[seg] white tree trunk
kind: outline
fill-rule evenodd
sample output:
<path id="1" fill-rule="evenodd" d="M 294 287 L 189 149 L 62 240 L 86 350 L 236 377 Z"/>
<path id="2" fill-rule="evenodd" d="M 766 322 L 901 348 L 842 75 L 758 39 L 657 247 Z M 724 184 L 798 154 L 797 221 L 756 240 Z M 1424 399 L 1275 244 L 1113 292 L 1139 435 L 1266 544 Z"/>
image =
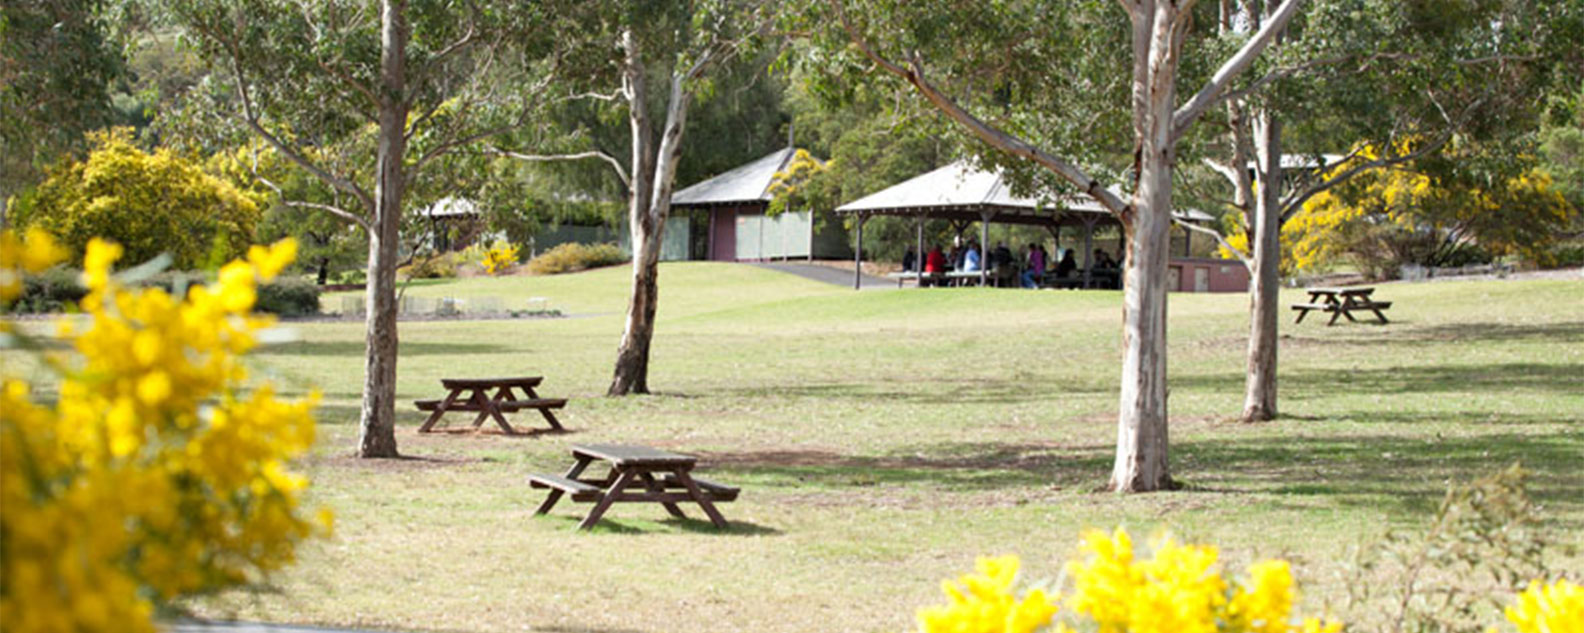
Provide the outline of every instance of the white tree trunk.
<path id="1" fill-rule="evenodd" d="M 408 33 L 403 12 L 405 4 L 402 0 L 384 0 L 382 10 L 382 52 L 374 217 L 369 233 L 369 256 L 366 287 L 366 352 L 365 381 L 360 420 L 359 458 L 398 457 L 394 426 L 396 374 L 398 351 L 395 269 L 397 265 L 400 221 L 405 184 L 404 166 L 406 111 L 404 62 Z"/>
<path id="2" fill-rule="evenodd" d="M 612 382 L 607 393 L 614 396 L 649 392 L 647 376 L 658 301 L 658 265 L 690 100 L 685 88 L 686 75 L 673 73 L 669 86 L 666 120 L 656 149 L 651 139 L 649 115 L 644 108 L 647 84 L 637 45 L 632 37 L 624 37 L 628 65 L 626 85 L 630 107 L 629 116 L 633 140 L 629 217 L 631 242 L 633 250 L 633 287 Z"/>
<path id="3" fill-rule="evenodd" d="M 1259 187 L 1255 197 L 1251 228 L 1252 272 L 1253 282 L 1250 288 L 1250 331 L 1248 344 L 1246 398 L 1241 419 L 1246 422 L 1269 421 L 1277 415 L 1277 387 L 1280 269 L 1282 255 L 1280 248 L 1281 208 L 1280 197 L 1283 185 L 1281 135 L 1281 122 L 1267 110 L 1259 109 L 1253 114 L 1252 121 Z"/>
<path id="4" fill-rule="evenodd" d="M 1132 203 L 1132 213 L 1122 219 L 1128 241 L 1124 273 L 1124 309 L 1123 356 L 1116 455 L 1110 487 L 1118 492 L 1143 492 L 1173 488 L 1168 466 L 1166 301 L 1172 180 L 1175 158 L 1173 122 L 1177 54 L 1174 28 L 1178 10 L 1173 2 L 1157 2 L 1154 7 L 1141 8 L 1139 19 L 1150 19 L 1148 61 L 1135 76 L 1135 106 L 1143 109 L 1134 116 L 1139 127 L 1138 180 Z M 1145 29 L 1135 29 L 1136 37 Z"/>

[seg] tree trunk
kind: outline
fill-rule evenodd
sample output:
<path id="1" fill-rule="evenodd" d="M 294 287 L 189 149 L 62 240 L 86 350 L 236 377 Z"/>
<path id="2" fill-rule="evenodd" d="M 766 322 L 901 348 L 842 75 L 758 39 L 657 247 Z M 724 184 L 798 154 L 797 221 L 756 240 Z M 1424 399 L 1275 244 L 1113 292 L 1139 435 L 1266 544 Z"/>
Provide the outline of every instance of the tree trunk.
<path id="1" fill-rule="evenodd" d="M 662 242 L 664 223 L 652 223 L 648 208 L 640 210 L 635 209 L 631 215 L 630 241 L 633 247 L 633 286 L 626 317 L 626 325 L 618 353 L 614 376 L 607 395 L 649 394 L 647 379 L 650 349 L 658 301 L 658 260 Z"/>
<path id="2" fill-rule="evenodd" d="M 1168 269 L 1170 216 L 1174 160 L 1173 121 L 1177 48 L 1172 26 L 1177 21 L 1176 3 L 1159 1 L 1153 9 L 1142 9 L 1140 19 L 1154 20 L 1148 29 L 1135 28 L 1135 37 L 1148 34 L 1148 64 L 1136 65 L 1135 107 L 1143 109 L 1134 117 L 1139 131 L 1138 178 L 1131 214 L 1122 218 L 1127 244 L 1124 278 L 1124 349 L 1119 408 L 1117 450 L 1110 488 L 1120 492 L 1144 492 L 1173 488 L 1168 466 L 1166 319 L 1166 276 Z"/>
<path id="3" fill-rule="evenodd" d="M 1246 395 L 1241 421 L 1248 422 L 1269 421 L 1277 415 L 1277 370 L 1281 252 L 1279 238 L 1281 223 L 1280 193 L 1284 184 L 1281 162 L 1281 123 L 1267 109 L 1254 112 L 1252 121 L 1259 186 L 1255 196 L 1251 232 L 1253 282 L 1250 288 L 1250 329 L 1248 345 Z"/>
<path id="4" fill-rule="evenodd" d="M 366 290 L 367 323 L 365 381 L 361 414 L 358 456 L 365 458 L 398 457 L 394 426 L 397 354 L 398 349 L 395 271 L 398 259 L 399 229 L 405 183 L 404 163 L 406 111 L 404 59 L 408 33 L 403 13 L 405 3 L 401 0 L 385 0 L 382 9 L 382 53 L 374 218 L 369 233 L 369 255 Z"/>

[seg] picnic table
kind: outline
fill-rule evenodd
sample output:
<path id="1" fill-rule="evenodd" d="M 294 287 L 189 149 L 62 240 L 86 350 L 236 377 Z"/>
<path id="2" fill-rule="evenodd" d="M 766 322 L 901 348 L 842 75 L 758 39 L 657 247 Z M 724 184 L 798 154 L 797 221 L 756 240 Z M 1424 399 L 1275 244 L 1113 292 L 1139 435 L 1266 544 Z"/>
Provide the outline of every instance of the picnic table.
<path id="1" fill-rule="evenodd" d="M 1300 311 L 1294 323 L 1300 323 L 1310 311 L 1320 311 L 1333 313 L 1327 325 L 1335 324 L 1339 317 L 1345 317 L 1352 322 L 1358 322 L 1350 312 L 1355 311 L 1372 311 L 1382 324 L 1389 322 L 1382 311 L 1391 308 L 1392 302 L 1371 300 L 1374 287 L 1351 287 L 1347 288 L 1327 287 L 1306 288 L 1309 298 L 1307 302 L 1292 305 L 1292 309 Z"/>
<path id="2" fill-rule="evenodd" d="M 441 379 L 441 384 L 449 393 L 442 399 L 415 400 L 414 405 L 421 411 L 431 411 L 430 415 L 417 431 L 421 433 L 430 432 L 446 413 L 454 411 L 477 413 L 473 426 L 476 431 L 486 419 L 493 419 L 506 434 L 515 434 L 515 430 L 507 422 L 504 414 L 525 409 L 537 409 L 555 432 L 565 430 L 551 410 L 564 408 L 568 400 L 541 398 L 533 389 L 542 383 L 543 376 L 532 377 Z M 516 397 L 516 391 L 522 391 L 522 398 Z"/>
<path id="3" fill-rule="evenodd" d="M 565 494 L 570 494 L 572 501 L 596 503 L 579 525 L 579 529 L 588 529 L 596 524 L 614 502 L 641 502 L 660 503 L 672 517 L 686 518 L 677 503 L 693 502 L 699 505 L 717 528 L 725 528 L 728 524 L 715 507 L 714 502 L 729 502 L 736 499 L 739 489 L 692 477 L 691 472 L 698 460 L 694 457 L 643 446 L 607 444 L 571 446 L 575 462 L 565 475 L 533 474 L 528 477 L 532 488 L 550 488 L 549 495 L 536 511 L 536 516 L 548 513 Z M 582 477 L 585 469 L 595 461 L 609 462 L 610 472 L 603 478 Z"/>

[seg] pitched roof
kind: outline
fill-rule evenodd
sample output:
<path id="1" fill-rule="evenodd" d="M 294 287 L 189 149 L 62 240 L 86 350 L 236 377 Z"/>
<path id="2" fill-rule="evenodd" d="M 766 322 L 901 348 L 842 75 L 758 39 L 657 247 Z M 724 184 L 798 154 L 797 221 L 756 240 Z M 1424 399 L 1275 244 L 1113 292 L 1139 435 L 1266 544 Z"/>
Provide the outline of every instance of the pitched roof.
<path id="1" fill-rule="evenodd" d="M 988 171 L 976 169 L 964 161 L 958 161 L 838 207 L 837 213 L 870 213 L 894 215 L 919 215 L 944 217 L 965 213 L 995 212 L 997 222 L 1049 223 L 1059 210 L 1064 213 L 1082 213 L 1110 215 L 1108 211 L 1086 196 L 1071 196 L 1054 203 L 1041 204 L 1038 199 L 1014 195 L 1000 170 Z M 1180 209 L 1173 212 L 1177 217 L 1194 221 L 1214 220 L 1207 213 L 1191 209 Z M 1113 187 L 1113 193 L 1122 194 Z"/>
<path id="2" fill-rule="evenodd" d="M 784 168 L 794 154 L 796 148 L 786 147 L 761 158 L 675 192 L 671 199 L 672 206 L 705 205 L 744 202 L 768 202 L 772 197 L 768 191 L 774 175 Z"/>

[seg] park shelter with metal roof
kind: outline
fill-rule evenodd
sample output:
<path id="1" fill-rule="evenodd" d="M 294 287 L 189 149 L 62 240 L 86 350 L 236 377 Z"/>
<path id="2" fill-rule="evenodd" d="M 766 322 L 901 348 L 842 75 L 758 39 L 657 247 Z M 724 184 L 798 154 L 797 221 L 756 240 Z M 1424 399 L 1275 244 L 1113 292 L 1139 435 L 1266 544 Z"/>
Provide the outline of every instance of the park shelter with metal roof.
<path id="1" fill-rule="evenodd" d="M 720 261 L 750 261 L 797 258 L 842 258 L 850 255 L 845 235 L 835 222 L 819 222 L 812 211 L 789 211 L 772 216 L 765 214 L 773 197 L 770 190 L 776 174 L 787 168 L 796 154 L 796 148 L 788 146 L 751 162 L 682 189 L 672 195 L 672 208 L 698 211 L 707 214 L 707 247 L 702 250 L 705 259 Z"/>
<path id="2" fill-rule="evenodd" d="M 1059 198 L 1053 203 L 1014 194 L 1000 169 L 992 171 L 977 169 L 965 161 L 958 161 L 838 207 L 835 213 L 854 216 L 856 232 L 855 259 L 861 263 L 863 224 L 872 216 L 910 217 L 917 219 L 918 253 L 923 254 L 923 226 L 925 220 L 946 220 L 956 227 L 959 235 L 974 222 L 981 223 L 981 244 L 987 247 L 989 242 L 988 227 L 991 223 L 1044 226 L 1060 241 L 1062 227 L 1079 226 L 1083 229 L 1084 285 L 1089 286 L 1093 254 L 1093 235 L 1096 225 L 1119 224 L 1111 213 L 1089 198 L 1071 196 Z M 1173 211 L 1177 219 L 1194 222 L 1209 222 L 1214 218 L 1198 210 Z M 986 271 L 981 269 L 981 284 L 985 281 Z"/>

